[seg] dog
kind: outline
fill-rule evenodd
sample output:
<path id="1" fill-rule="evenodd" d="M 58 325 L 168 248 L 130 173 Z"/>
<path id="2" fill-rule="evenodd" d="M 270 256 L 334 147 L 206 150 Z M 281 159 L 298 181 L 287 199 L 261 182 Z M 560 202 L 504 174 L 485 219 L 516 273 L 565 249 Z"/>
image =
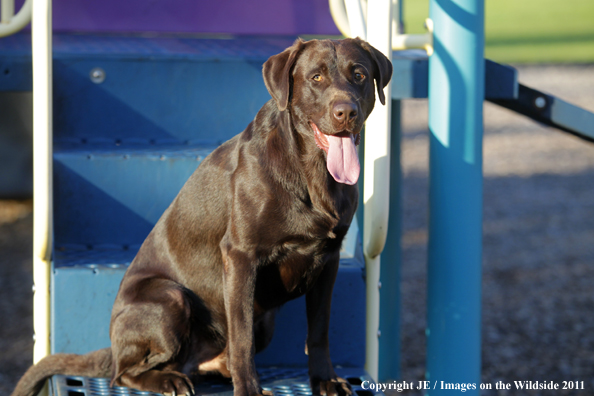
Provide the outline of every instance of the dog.
<path id="1" fill-rule="evenodd" d="M 306 344 L 312 393 L 331 396 L 352 394 L 350 385 L 335 374 L 329 354 L 328 332 L 332 291 L 339 264 L 339 249 L 357 208 L 358 194 L 357 183 L 360 167 L 356 149 L 364 122 L 374 108 L 376 88 L 380 102 L 385 105 L 384 89 L 392 76 L 392 65 L 384 55 L 367 43 L 358 39 L 297 41 L 281 53 L 270 57 L 263 66 L 263 79 L 272 99 L 265 104 L 245 130 L 213 151 L 199 166 L 149 234 L 124 276 L 113 307 L 110 328 L 111 347 L 83 355 L 59 354 L 48 356 L 27 371 L 16 387 L 13 396 L 35 395 L 49 376 L 56 374 L 111 377 L 111 384 L 171 395 L 189 395 L 195 393 L 190 376 L 216 373 L 231 378 L 236 396 L 269 395 L 261 389 L 253 356 L 268 345 L 272 338 L 276 309 L 288 301 L 305 294 L 308 327 Z"/>

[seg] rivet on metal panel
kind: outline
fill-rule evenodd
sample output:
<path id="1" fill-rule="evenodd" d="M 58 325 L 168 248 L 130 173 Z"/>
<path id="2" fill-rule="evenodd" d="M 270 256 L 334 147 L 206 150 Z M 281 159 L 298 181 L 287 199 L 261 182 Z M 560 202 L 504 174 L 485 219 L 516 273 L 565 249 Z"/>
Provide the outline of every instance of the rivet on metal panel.
<path id="1" fill-rule="evenodd" d="M 539 108 L 537 109 L 542 109 L 546 107 L 547 102 L 545 98 L 541 96 L 537 96 L 539 97 L 535 98 L 534 103 L 535 107 Z"/>
<path id="2" fill-rule="evenodd" d="M 89 75 L 92 82 L 96 84 L 100 84 L 105 81 L 106 76 L 105 72 L 102 68 L 98 67 L 96 67 L 91 70 Z"/>

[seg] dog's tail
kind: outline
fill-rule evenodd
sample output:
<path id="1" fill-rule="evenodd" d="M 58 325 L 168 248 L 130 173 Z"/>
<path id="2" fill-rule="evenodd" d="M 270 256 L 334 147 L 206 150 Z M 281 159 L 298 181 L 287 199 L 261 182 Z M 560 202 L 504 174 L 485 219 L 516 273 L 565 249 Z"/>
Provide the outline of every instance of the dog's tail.
<path id="1" fill-rule="evenodd" d="M 29 369 L 19 381 L 11 396 L 35 396 L 40 391 L 44 384 L 46 379 L 56 374 L 96 377 L 111 377 L 112 369 L 112 354 L 110 348 L 106 348 L 83 355 L 67 354 L 58 354 L 47 356 Z"/>

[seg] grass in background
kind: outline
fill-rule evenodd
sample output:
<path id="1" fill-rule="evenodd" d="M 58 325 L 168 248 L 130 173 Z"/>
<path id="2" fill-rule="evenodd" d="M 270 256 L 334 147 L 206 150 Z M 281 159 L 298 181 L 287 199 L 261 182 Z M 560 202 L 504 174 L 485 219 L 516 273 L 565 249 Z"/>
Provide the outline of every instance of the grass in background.
<path id="1" fill-rule="evenodd" d="M 594 0 L 485 0 L 485 17 L 486 41 L 485 56 L 490 59 L 505 63 L 523 63 L 594 62 Z M 408 33 L 420 33 L 424 31 L 423 22 L 429 15 L 429 0 L 403 0 L 405 28 Z"/>

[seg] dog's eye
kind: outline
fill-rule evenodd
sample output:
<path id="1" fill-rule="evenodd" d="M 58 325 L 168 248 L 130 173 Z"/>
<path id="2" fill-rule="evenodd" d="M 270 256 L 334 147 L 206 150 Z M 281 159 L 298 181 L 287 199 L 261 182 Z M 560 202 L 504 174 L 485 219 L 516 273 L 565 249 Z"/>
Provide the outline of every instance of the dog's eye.
<path id="1" fill-rule="evenodd" d="M 365 75 L 361 73 L 357 72 L 354 75 L 355 80 L 360 81 L 364 80 L 365 79 Z"/>
<path id="2" fill-rule="evenodd" d="M 321 75 L 317 74 L 313 76 L 312 79 L 317 82 L 321 82 L 323 79 Z"/>

